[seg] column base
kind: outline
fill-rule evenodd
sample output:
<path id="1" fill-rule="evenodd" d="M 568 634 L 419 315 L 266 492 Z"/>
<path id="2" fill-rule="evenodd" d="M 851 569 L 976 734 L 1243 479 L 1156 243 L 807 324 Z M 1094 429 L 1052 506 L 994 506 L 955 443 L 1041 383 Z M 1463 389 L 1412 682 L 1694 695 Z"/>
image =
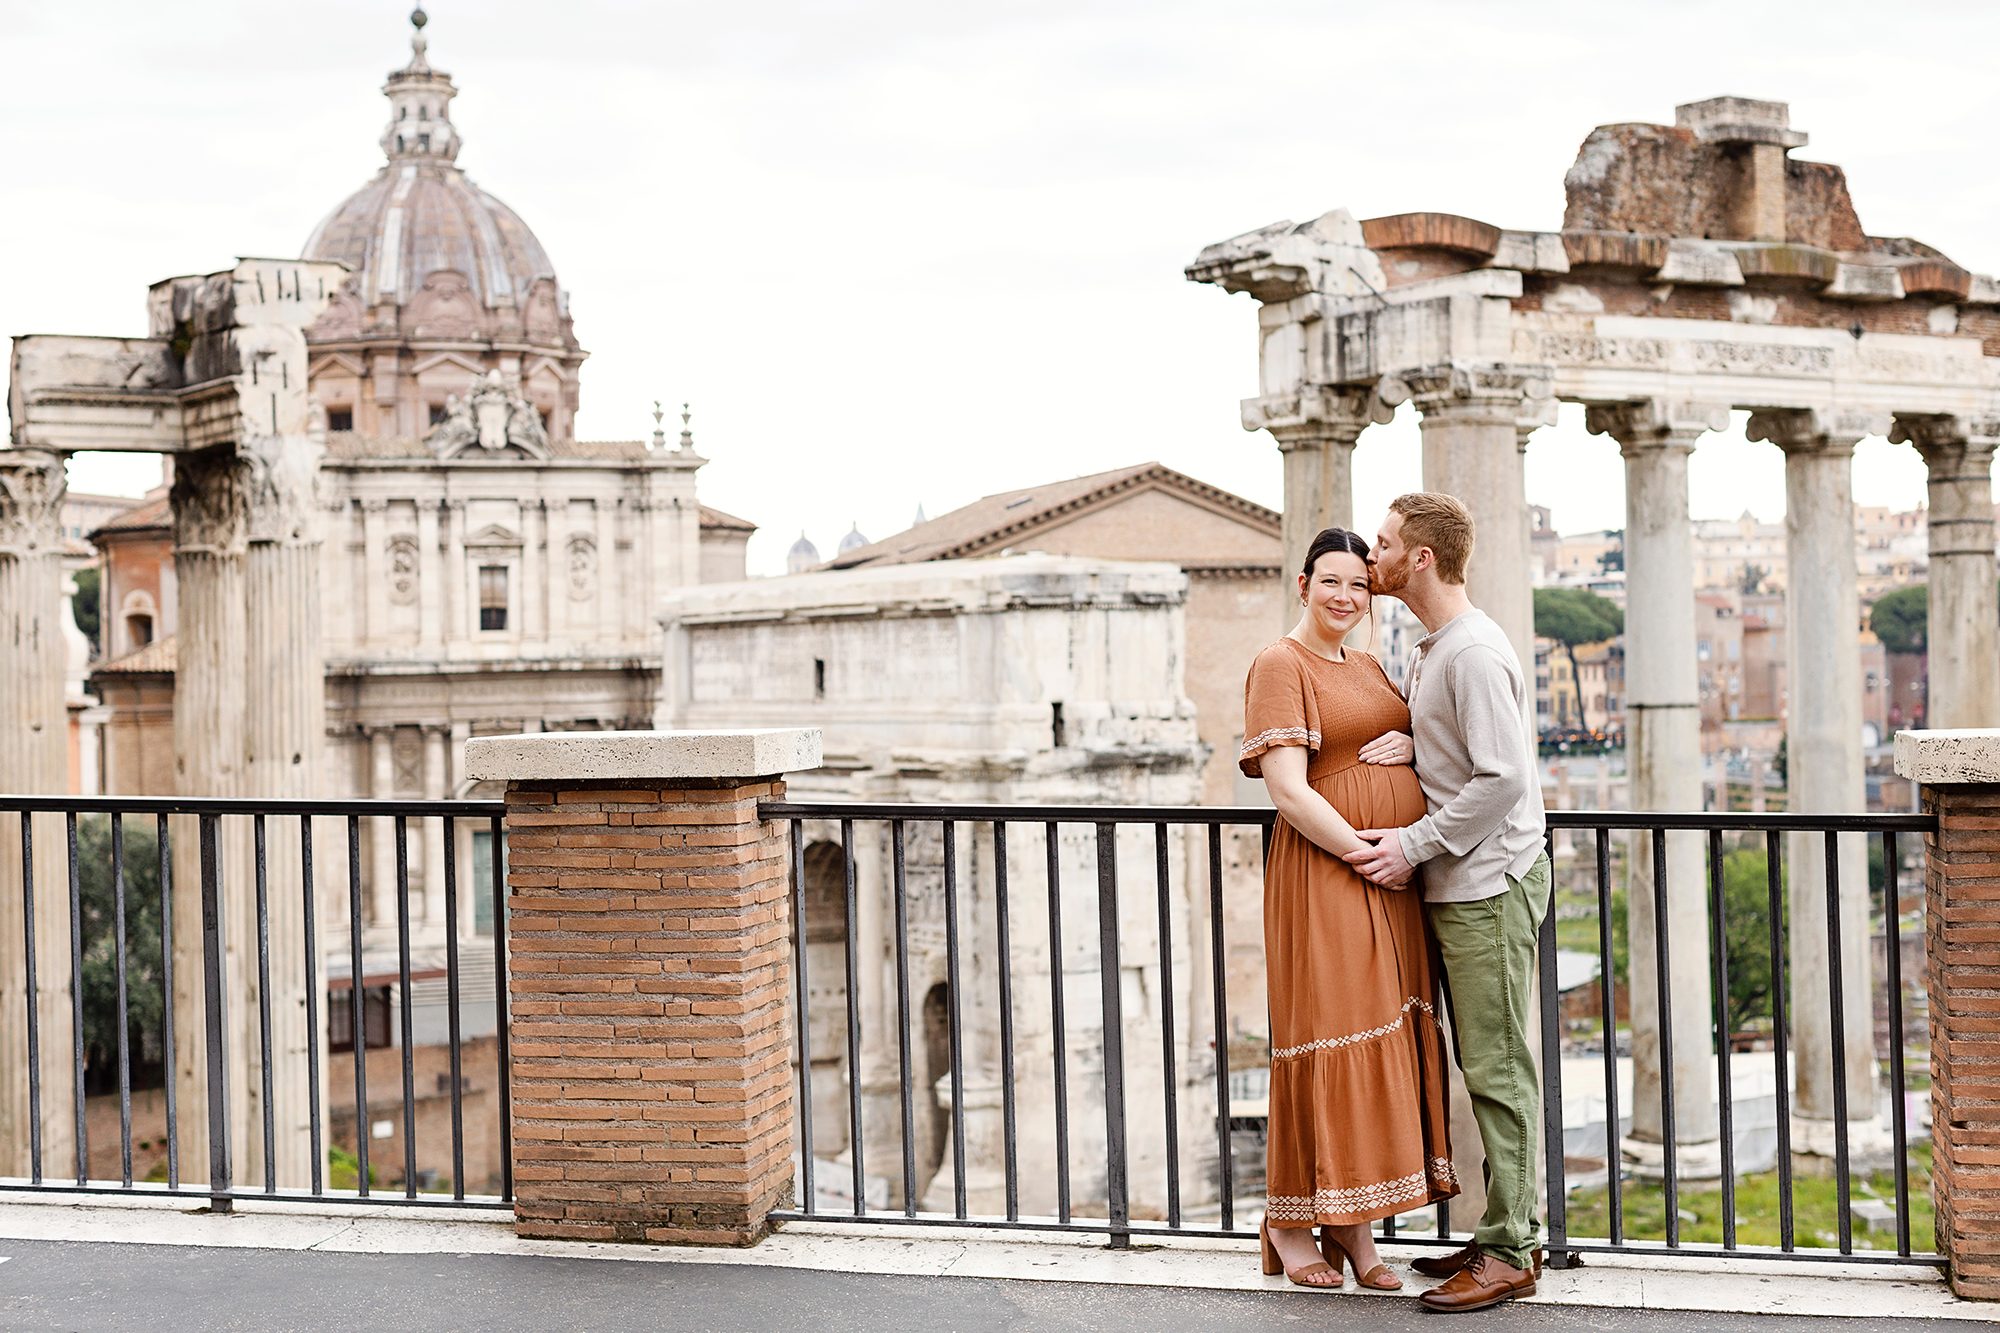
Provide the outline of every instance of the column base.
<path id="1" fill-rule="evenodd" d="M 1677 1144 L 1675 1154 L 1677 1182 L 1718 1181 L 1722 1174 L 1720 1138 L 1694 1142 L 1682 1141 Z M 1622 1166 L 1638 1180 L 1659 1180 L 1664 1178 L 1663 1145 L 1657 1141 L 1627 1136 L 1620 1144 Z"/>
<path id="2" fill-rule="evenodd" d="M 1795 1168 L 1831 1175 L 1836 1163 L 1836 1120 L 1809 1118 L 1794 1113 L 1791 1122 L 1791 1146 Z M 1886 1168 L 1893 1165 L 1895 1149 L 1892 1128 L 1880 1116 L 1867 1119 L 1850 1119 L 1847 1124 L 1848 1155 L 1850 1170 Z"/>

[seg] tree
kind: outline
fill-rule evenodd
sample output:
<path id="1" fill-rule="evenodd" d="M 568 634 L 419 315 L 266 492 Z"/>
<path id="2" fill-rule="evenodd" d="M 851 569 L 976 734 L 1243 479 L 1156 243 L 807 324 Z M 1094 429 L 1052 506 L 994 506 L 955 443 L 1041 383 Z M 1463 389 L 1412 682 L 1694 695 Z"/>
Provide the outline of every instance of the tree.
<path id="1" fill-rule="evenodd" d="M 1620 529 L 1606 533 L 1615 540 L 1599 558 L 1600 574 L 1606 574 L 1624 571 L 1624 531 Z"/>
<path id="2" fill-rule="evenodd" d="M 78 571 L 75 576 L 77 592 L 73 600 L 75 620 L 79 629 L 90 642 L 93 654 L 101 653 L 100 622 L 100 570 L 93 567 Z"/>
<path id="3" fill-rule="evenodd" d="M 1889 653 L 1924 653 L 1927 649 L 1927 584 L 1917 583 L 1889 592 L 1875 602 L 1870 614 L 1870 628 Z"/>
<path id="4" fill-rule="evenodd" d="M 1582 680 L 1575 656 L 1576 646 L 1604 641 L 1623 633 L 1623 614 L 1616 604 L 1584 588 L 1544 587 L 1535 589 L 1533 595 L 1534 628 L 1537 634 L 1560 643 L 1564 646 L 1574 680 L 1580 693 Z"/>
<path id="5" fill-rule="evenodd" d="M 78 819 L 78 873 L 82 913 L 83 961 L 81 981 L 87 1066 L 115 1085 L 118 1039 L 116 906 L 112 865 L 110 816 L 85 814 Z M 123 826 L 128 1051 L 134 1067 L 158 1061 L 165 1005 L 162 984 L 158 849 L 153 821 L 126 819 Z"/>
<path id="6" fill-rule="evenodd" d="M 1763 583 L 1769 576 L 1771 571 L 1766 567 L 1752 563 L 1745 563 L 1738 586 L 1741 594 L 1747 596 L 1755 595 L 1761 591 Z"/>
<path id="7" fill-rule="evenodd" d="M 1770 953 L 1770 902 L 1766 851 L 1757 846 L 1728 850 L 1723 859 L 1724 903 L 1724 927 L 1728 965 L 1728 1019 L 1732 1028 L 1741 1026 L 1744 1020 L 1772 1015 L 1772 973 Z M 1784 891 L 1780 889 L 1781 939 L 1788 928 Z"/>

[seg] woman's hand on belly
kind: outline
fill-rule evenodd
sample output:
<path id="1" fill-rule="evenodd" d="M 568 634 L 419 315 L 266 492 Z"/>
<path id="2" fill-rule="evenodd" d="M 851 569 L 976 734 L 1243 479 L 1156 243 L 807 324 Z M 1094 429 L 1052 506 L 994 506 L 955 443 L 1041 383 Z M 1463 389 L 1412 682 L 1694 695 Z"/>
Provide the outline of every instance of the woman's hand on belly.
<path id="1" fill-rule="evenodd" d="M 1400 732 L 1390 732 L 1378 737 L 1363 745 L 1357 752 L 1357 758 L 1363 763 L 1397 766 L 1413 764 L 1414 748 L 1412 735 Z"/>

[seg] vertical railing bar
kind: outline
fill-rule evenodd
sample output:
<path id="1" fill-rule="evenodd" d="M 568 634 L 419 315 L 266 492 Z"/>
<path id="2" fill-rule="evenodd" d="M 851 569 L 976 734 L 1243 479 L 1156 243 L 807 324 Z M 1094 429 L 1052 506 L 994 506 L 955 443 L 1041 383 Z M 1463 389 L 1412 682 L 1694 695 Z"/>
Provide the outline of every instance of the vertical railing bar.
<path id="1" fill-rule="evenodd" d="M 1007 870 L 1007 823 L 995 820 L 993 826 L 996 893 L 996 924 L 997 964 L 1000 1011 L 999 1015 L 1004 1177 L 1007 1221 L 1019 1221 L 1018 1157 L 1015 1089 L 1012 980 L 1009 890 Z"/>
<path id="2" fill-rule="evenodd" d="M 1766 831 L 1768 911 L 1776 1107 L 1777 1166 L 1779 1179 L 1780 1233 L 1781 1249 L 1788 1252 L 1794 1248 L 1794 1223 L 1790 1120 L 1791 1080 L 1786 1008 L 1785 908 L 1783 842 L 1778 830 Z"/>
<path id="3" fill-rule="evenodd" d="M 1173 1002 L 1174 988 L 1168 826 L 1163 822 L 1155 824 L 1155 865 L 1158 917 L 1159 969 L 1158 990 L 1161 1002 L 1163 1101 L 1166 1157 L 1168 1226 L 1178 1228 L 1181 1224 L 1175 1018 Z"/>
<path id="4" fill-rule="evenodd" d="M 960 981 L 956 841 L 955 821 L 946 818 L 942 823 L 943 882 L 946 923 L 947 983 L 947 1005 L 953 1154 L 955 1215 L 960 1221 L 968 1218 Z"/>
<path id="5" fill-rule="evenodd" d="M 514 1196 L 511 1121 L 511 1024 L 507 959 L 507 899 L 504 819 L 494 816 L 489 824 L 491 849 L 489 872 L 492 908 L 497 1044 L 497 1074 L 501 1147 L 502 1201 L 511 1202 Z"/>
<path id="6" fill-rule="evenodd" d="M 914 1077 L 911 1032 L 910 980 L 908 959 L 907 874 L 906 834 L 903 820 L 890 821 L 892 864 L 892 902 L 895 926 L 895 956 L 897 999 L 900 1136 L 904 1212 L 906 1217 L 916 1216 L 913 1096 Z M 854 1002 L 850 991 L 850 1010 Z"/>
<path id="7" fill-rule="evenodd" d="M 122 811 L 111 814 L 111 852 L 114 899 L 114 927 L 117 1028 L 116 1052 L 120 1106 L 121 1161 L 121 1182 L 127 1189 L 133 1185 L 133 1159 L 129 1031 L 128 954 L 126 932 L 126 896 L 123 823 Z"/>
<path id="8" fill-rule="evenodd" d="M 349 861 L 350 989 L 349 999 L 356 1129 L 357 1191 L 362 1198 L 369 1196 L 369 1137 L 371 1127 L 367 1111 L 365 999 L 362 924 L 362 892 L 359 817 L 351 814 L 347 818 L 347 844 Z"/>
<path id="9" fill-rule="evenodd" d="M 171 841 L 168 816 L 163 813 L 156 816 L 157 870 L 160 884 L 162 1005 L 162 1049 L 164 1068 L 168 1186 L 171 1191 L 179 1188 L 177 1097 L 178 1072 L 175 1064 L 172 881 Z M 34 1115 L 37 1177 L 39 1182 L 39 1117 Z M 31 1082 L 38 1102 L 38 1086 Z M 29 976 L 33 976 L 31 951 Z"/>
<path id="10" fill-rule="evenodd" d="M 1622 1183 L 1622 1157 L 1618 1075 L 1616 985 L 1614 973 L 1610 889 L 1609 829 L 1595 829 L 1595 851 L 1600 963 L 1600 994 L 1603 1013 L 1603 1056 L 1605 1075 L 1607 1184 L 1610 1241 L 1615 1245 L 1623 1244 Z"/>
<path id="11" fill-rule="evenodd" d="M 89 1155 L 85 1087 L 85 1042 L 83 1012 L 83 934 L 77 816 L 74 810 L 65 812 L 65 827 L 71 958 L 71 993 L 73 1053 L 73 1096 L 76 1138 L 77 1184 L 87 1184 L 89 1177 Z"/>
<path id="12" fill-rule="evenodd" d="M 1885 952 L 1891 1016 L 1891 1110 L 1897 1219 L 1898 1254 L 1906 1257 L 1911 1254 L 1905 1057 L 1904 1006 L 1900 952 L 1900 895 L 1896 832 L 1884 830 Z"/>
<path id="13" fill-rule="evenodd" d="M 1666 1244 L 1671 1248 L 1679 1247 L 1677 1118 L 1674 1097 L 1674 1070 L 1670 986 L 1672 975 L 1668 929 L 1666 835 L 1663 829 L 1655 828 L 1651 835 L 1652 886 L 1656 971 L 1657 1014 L 1660 1049 L 1659 1067 L 1662 1128 L 1662 1158 Z"/>
<path id="14" fill-rule="evenodd" d="M 1841 1254 L 1852 1253 L 1851 1182 L 1847 1115 L 1848 1094 L 1845 1052 L 1844 961 L 1842 954 L 1841 894 L 1838 833 L 1828 829 L 1824 835 L 1824 856 L 1826 867 L 1828 975 L 1832 1025 L 1832 1056 L 1836 1185 L 1839 1215 L 1837 1221 Z"/>
<path id="15" fill-rule="evenodd" d="M 207 1113 L 210 1167 L 209 1186 L 210 1208 L 215 1213 L 230 1213 L 233 1207 L 229 1121 L 227 1033 L 223 891 L 218 815 L 206 814 L 199 816 L 199 860 L 201 881 L 205 1010 L 206 1019 Z"/>
<path id="16" fill-rule="evenodd" d="M 1221 825 L 1208 824 L 1207 831 L 1209 893 L 1208 897 L 1214 1046 L 1216 1066 L 1217 1128 L 1221 1226 L 1225 1231 L 1235 1230 L 1233 1203 L 1234 1179 L 1230 1129 L 1228 1022 L 1223 904 Z"/>
<path id="17" fill-rule="evenodd" d="M 399 1037 L 403 1110 L 404 1193 L 407 1199 L 417 1196 L 415 1128 L 414 1047 L 412 1003 L 412 977 L 407 816 L 397 815 L 393 821 L 396 885 L 398 965 Z"/>
<path id="18" fill-rule="evenodd" d="M 854 1216 L 863 1216 L 867 1209 L 862 1116 L 858 979 L 856 877 L 852 819 L 843 819 L 840 824 L 844 879 L 844 914 L 845 1014 L 847 1029 L 847 1073 L 850 1119 L 850 1149 Z"/>
<path id="19" fill-rule="evenodd" d="M 1058 1219 L 1064 1225 L 1071 1220 L 1065 1010 L 1065 962 L 1062 944 L 1062 924 L 1059 827 L 1053 820 L 1045 823 L 1045 837 L 1051 972 L 1052 1059 L 1053 1063 Z"/>
<path id="20" fill-rule="evenodd" d="M 1117 825 L 1100 821 L 1095 827 L 1099 918 L 1099 963 L 1104 1064 L 1104 1100 L 1107 1139 L 1106 1164 L 1107 1207 L 1110 1230 L 1109 1249 L 1130 1248 L 1129 1193 L 1123 1053 L 1122 994 L 1122 968 L 1119 949 L 1119 899 L 1117 881 Z"/>
<path id="21" fill-rule="evenodd" d="M 253 815 L 253 855 L 259 991 L 260 1068 L 265 1193 L 277 1193 L 275 1115 L 273 1105 L 274 1080 L 272 1066 L 272 1018 L 270 992 L 267 836 L 265 815 L 260 812 Z"/>
<path id="22" fill-rule="evenodd" d="M 1721 828 L 1709 829 L 1708 864 L 1710 887 L 1710 920 L 1717 1016 L 1716 1035 L 1718 1070 L 1718 1108 L 1723 1244 L 1725 1249 L 1736 1248 L 1735 1179 L 1733 1133 L 1733 1080 L 1729 977 L 1725 915 L 1725 883 Z"/>
<path id="23" fill-rule="evenodd" d="M 31 812 L 22 811 L 20 815 L 22 850 L 25 973 L 29 1075 L 29 1123 L 31 1183 L 39 1185 L 43 1182 L 39 989 L 36 931 L 37 918 L 34 896 L 33 824 Z M 170 1012 L 167 1018 L 168 1031 L 172 1031 Z M 170 1075 L 167 1087 L 173 1087 Z"/>
<path id="24" fill-rule="evenodd" d="M 1539 999 L 1543 1076 L 1542 1101 L 1547 1189 L 1547 1255 L 1554 1267 L 1565 1268 L 1571 1263 L 1568 1248 L 1566 1164 L 1564 1148 L 1563 1093 L 1559 1015 L 1560 1001 L 1556 964 L 1554 855 L 1552 841 L 1545 832 L 1544 852 L 1549 862 L 1549 897 L 1539 932 Z"/>
<path id="25" fill-rule="evenodd" d="M 315 1196 L 323 1194 L 325 1157 L 322 1126 L 319 985 L 313 837 L 313 816 L 300 815 L 301 885 L 304 931 L 304 980 L 308 1066 L 307 1082 L 311 1162 L 310 1171 L 311 1193 Z"/>
<path id="26" fill-rule="evenodd" d="M 448 1034 L 453 1192 L 454 1201 L 465 1198 L 464 1173 L 462 1040 L 458 893 L 456 859 L 457 820 L 450 815 L 439 815 L 441 844 L 447 971 Z"/>
<path id="27" fill-rule="evenodd" d="M 801 821 L 795 817 L 789 821 L 795 981 L 794 999 L 797 1029 L 799 1107 L 798 1120 L 801 1158 L 800 1187 L 802 1211 L 811 1216 L 817 1212 L 814 1177 L 813 1106 L 811 1081 L 810 1016 L 804 853 Z"/>

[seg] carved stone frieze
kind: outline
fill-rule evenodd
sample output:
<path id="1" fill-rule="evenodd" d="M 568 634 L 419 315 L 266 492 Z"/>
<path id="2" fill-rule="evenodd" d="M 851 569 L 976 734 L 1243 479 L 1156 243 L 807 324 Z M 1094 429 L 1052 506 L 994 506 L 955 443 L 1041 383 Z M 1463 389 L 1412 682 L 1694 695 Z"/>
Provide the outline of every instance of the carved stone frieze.
<path id="1" fill-rule="evenodd" d="M 59 550 L 61 541 L 60 511 L 67 484 L 63 455 L 35 450 L 0 450 L 0 552 L 17 555 L 44 554 Z"/>

